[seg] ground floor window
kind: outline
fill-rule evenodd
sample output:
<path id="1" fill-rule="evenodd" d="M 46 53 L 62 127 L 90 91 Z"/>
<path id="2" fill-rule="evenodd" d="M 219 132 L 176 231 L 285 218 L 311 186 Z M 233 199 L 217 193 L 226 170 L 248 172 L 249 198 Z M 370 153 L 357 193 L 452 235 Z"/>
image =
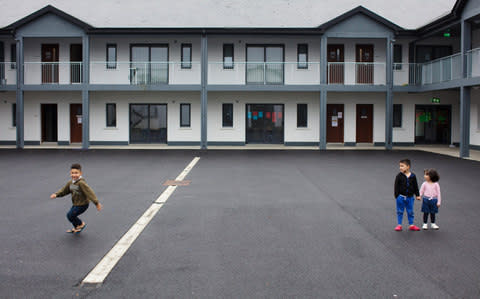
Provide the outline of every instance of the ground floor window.
<path id="1" fill-rule="evenodd" d="M 401 128 L 402 126 L 402 104 L 394 104 L 393 107 L 393 127 L 396 128 Z"/>
<path id="2" fill-rule="evenodd" d="M 297 104 L 297 127 L 303 127 L 303 128 L 307 127 L 308 123 L 307 122 L 308 108 L 307 104 Z"/>
<path id="3" fill-rule="evenodd" d="M 107 103 L 106 106 L 106 126 L 109 127 L 116 127 L 116 104 L 112 103 Z"/>
<path id="4" fill-rule="evenodd" d="M 261 143 L 284 144 L 284 104 L 247 104 L 246 111 L 246 143 Z"/>
<path id="5" fill-rule="evenodd" d="M 12 104 L 12 127 L 16 127 L 16 104 L 14 104 L 16 103 Z"/>
<path id="6" fill-rule="evenodd" d="M 222 104 L 222 127 L 233 127 L 233 104 L 229 103 L 226 103 Z"/>
<path id="7" fill-rule="evenodd" d="M 180 104 L 180 127 L 190 127 L 191 125 L 191 108 L 190 104 Z"/>
<path id="8" fill-rule="evenodd" d="M 167 104 L 130 104 L 130 143 L 167 143 Z"/>

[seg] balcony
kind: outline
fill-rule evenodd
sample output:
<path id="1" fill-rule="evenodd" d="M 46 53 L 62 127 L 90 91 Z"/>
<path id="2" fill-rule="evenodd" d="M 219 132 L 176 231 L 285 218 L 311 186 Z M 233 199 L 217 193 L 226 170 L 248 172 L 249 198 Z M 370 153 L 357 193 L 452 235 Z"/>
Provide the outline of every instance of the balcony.
<path id="1" fill-rule="evenodd" d="M 72 84 L 78 84 L 83 83 L 83 62 L 24 62 L 24 83 L 27 85 L 45 85 Z"/>
<path id="2" fill-rule="evenodd" d="M 383 62 L 374 62 L 370 63 L 362 62 L 328 62 L 327 67 L 327 81 L 329 85 L 337 84 L 344 85 L 386 85 L 386 64 Z"/>
<path id="3" fill-rule="evenodd" d="M 468 65 L 467 76 L 469 78 L 480 77 L 480 48 L 476 48 L 471 50 L 467 52 L 467 67 Z"/>
<path id="4" fill-rule="evenodd" d="M 119 85 L 173 85 L 178 84 L 193 85 L 197 85 L 201 84 L 201 67 L 200 62 L 117 62 L 95 61 L 90 63 L 90 84 L 96 84 Z"/>
<path id="5" fill-rule="evenodd" d="M 0 87 L 2 86 L 11 85 L 15 85 L 16 83 L 16 78 L 17 74 L 16 69 L 16 62 L 0 62 Z"/>

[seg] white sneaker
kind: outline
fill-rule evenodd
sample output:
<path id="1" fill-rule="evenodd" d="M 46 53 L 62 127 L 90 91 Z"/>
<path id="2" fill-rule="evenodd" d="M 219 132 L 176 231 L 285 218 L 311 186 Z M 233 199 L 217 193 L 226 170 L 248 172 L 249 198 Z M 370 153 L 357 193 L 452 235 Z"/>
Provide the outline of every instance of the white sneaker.
<path id="1" fill-rule="evenodd" d="M 427 223 L 425 223 L 422 225 L 422 229 L 424 230 L 428 230 L 428 226 Z"/>
<path id="2" fill-rule="evenodd" d="M 435 230 L 438 230 L 439 228 L 439 226 L 434 223 L 431 223 L 431 228 Z"/>

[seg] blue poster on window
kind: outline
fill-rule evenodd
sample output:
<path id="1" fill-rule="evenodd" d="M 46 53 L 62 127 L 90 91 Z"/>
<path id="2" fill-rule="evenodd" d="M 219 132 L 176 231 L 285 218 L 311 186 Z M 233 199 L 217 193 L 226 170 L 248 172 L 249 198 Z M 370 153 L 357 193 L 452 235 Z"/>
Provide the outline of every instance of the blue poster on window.
<path id="1" fill-rule="evenodd" d="M 251 119 L 252 117 L 252 113 L 250 112 L 247 113 L 247 118 Z"/>
<path id="2" fill-rule="evenodd" d="M 258 119 L 257 115 L 254 115 L 253 118 L 253 120 L 257 120 Z"/>
<path id="3" fill-rule="evenodd" d="M 259 111 L 258 114 L 258 118 L 263 118 L 263 111 Z"/>

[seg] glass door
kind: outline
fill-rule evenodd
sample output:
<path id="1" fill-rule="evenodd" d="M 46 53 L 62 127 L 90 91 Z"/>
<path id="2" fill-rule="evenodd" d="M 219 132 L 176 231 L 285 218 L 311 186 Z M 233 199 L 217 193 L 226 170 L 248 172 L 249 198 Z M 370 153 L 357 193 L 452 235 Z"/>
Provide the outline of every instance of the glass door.
<path id="1" fill-rule="evenodd" d="M 164 45 L 136 45 L 131 47 L 131 55 L 130 78 L 131 84 L 135 85 L 158 84 L 168 84 L 168 72 L 169 68 L 168 55 L 168 46 Z"/>
<path id="2" fill-rule="evenodd" d="M 451 134 L 451 125 L 450 127 L 451 119 L 451 112 L 449 106 L 416 105 L 415 114 L 415 143 L 424 144 L 450 144 Z"/>
<path id="3" fill-rule="evenodd" d="M 130 143 L 167 143 L 167 104 L 130 104 Z"/>
<path id="4" fill-rule="evenodd" d="M 246 115 L 246 143 L 275 144 L 284 144 L 284 106 L 280 104 L 247 104 Z"/>

